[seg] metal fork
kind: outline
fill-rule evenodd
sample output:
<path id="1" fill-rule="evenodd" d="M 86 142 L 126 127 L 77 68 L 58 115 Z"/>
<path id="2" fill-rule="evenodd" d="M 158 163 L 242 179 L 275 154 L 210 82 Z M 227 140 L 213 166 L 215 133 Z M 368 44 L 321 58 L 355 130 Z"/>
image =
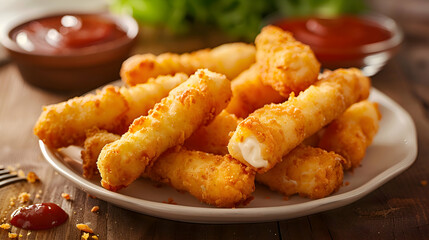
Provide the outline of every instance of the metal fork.
<path id="1" fill-rule="evenodd" d="M 4 168 L 0 168 L 0 187 L 6 186 L 7 185 L 11 183 L 13 183 L 19 181 L 26 180 L 26 178 L 20 177 L 16 174 L 11 174 L 9 170 Z"/>

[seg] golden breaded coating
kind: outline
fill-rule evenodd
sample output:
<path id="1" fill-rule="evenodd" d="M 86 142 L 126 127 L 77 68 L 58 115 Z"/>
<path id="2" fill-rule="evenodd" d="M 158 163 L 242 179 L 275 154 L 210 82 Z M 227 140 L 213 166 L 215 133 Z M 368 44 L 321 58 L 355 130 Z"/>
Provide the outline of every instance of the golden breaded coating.
<path id="1" fill-rule="evenodd" d="M 377 103 L 371 102 L 366 100 L 354 104 L 345 111 L 341 116 L 330 123 L 322 135 L 319 143 L 319 147 L 328 151 L 333 151 L 343 156 L 346 160 L 344 166 L 343 166 L 346 171 L 358 167 L 365 155 L 366 149 L 371 143 L 379 128 L 379 121 L 381 118 Z"/>
<path id="2" fill-rule="evenodd" d="M 190 66 L 183 66 L 180 62 L 180 56 L 176 54 L 170 53 L 165 53 L 158 56 L 149 53 L 147 54 L 141 54 L 132 56 L 123 62 L 120 72 L 120 75 L 122 79 L 127 85 L 132 86 L 139 84 L 144 83 L 149 79 L 157 76 L 164 75 L 169 75 L 180 72 L 185 73 L 189 75 L 193 73 L 194 69 Z"/>
<path id="3" fill-rule="evenodd" d="M 211 72 L 208 70 L 199 70 L 194 74 L 188 80 L 172 90 L 168 96 L 155 105 L 153 109 L 149 111 L 149 115 L 140 117 L 133 122 L 128 131 L 119 140 L 105 146 L 101 152 L 97 163 L 102 179 L 102 185 L 106 188 L 115 191 L 130 184 L 143 173 L 146 166 L 151 165 L 156 158 L 167 149 L 177 145 L 183 144 L 185 140 L 197 129 L 201 126 L 210 122 L 227 104 L 231 96 L 230 81 L 223 75 Z"/>
<path id="4" fill-rule="evenodd" d="M 180 84 L 184 82 L 188 79 L 188 75 L 182 73 L 178 73 L 173 76 L 167 75 L 163 76 L 159 76 L 155 78 L 149 79 L 148 83 L 140 84 L 136 85 L 132 87 L 121 87 L 120 92 L 124 97 L 129 105 L 129 109 L 126 114 L 127 118 L 125 126 L 127 128 L 136 118 L 147 114 L 150 109 L 163 98 L 167 96 L 169 92 Z"/>
<path id="5" fill-rule="evenodd" d="M 192 151 L 181 149 L 167 152 L 160 156 L 152 167 L 147 168 L 143 176 L 151 178 L 153 180 L 168 183 L 177 190 L 186 191 L 197 198 L 202 202 L 219 207 L 235 207 L 249 198 L 254 190 L 254 183 L 255 173 L 245 166 L 231 157 L 230 155 L 222 156 L 196 151 Z"/>
<path id="6" fill-rule="evenodd" d="M 86 138 L 84 144 L 84 148 L 81 152 L 81 157 L 83 161 L 83 177 L 90 179 L 99 174 L 96 163 L 100 152 L 105 145 L 120 139 L 120 135 L 113 134 L 108 132 L 104 130 L 100 130 L 96 128 L 87 131 Z"/>
<path id="7" fill-rule="evenodd" d="M 180 72 L 185 73 L 189 75 L 194 73 L 197 69 L 206 68 L 215 72 L 221 73 L 226 75 L 228 79 L 233 79 L 255 62 L 255 46 L 243 43 L 227 43 L 212 49 L 204 49 L 189 53 L 181 54 L 165 53 L 158 56 L 151 54 L 145 54 L 132 56 L 123 63 L 120 73 L 122 79 L 130 86 L 145 82 L 150 78 L 162 75 L 174 74 Z"/>
<path id="8" fill-rule="evenodd" d="M 95 127 L 101 129 L 120 134 L 126 131 L 128 127 L 137 116 L 145 115 L 158 102 L 164 97 L 168 95 L 169 91 L 188 79 L 185 74 L 177 74 L 174 76 L 162 76 L 147 83 L 138 85 L 130 88 L 122 87 L 108 86 L 99 91 L 94 94 L 90 94 L 80 97 L 76 97 L 65 102 L 51 105 L 44 107 L 42 112 L 34 128 L 34 133 L 48 146 L 54 148 L 66 147 L 70 145 L 82 145 L 85 139 L 85 132 L 90 129 Z"/>
<path id="9" fill-rule="evenodd" d="M 245 118 L 251 113 L 257 109 L 262 107 L 266 104 L 275 103 L 279 103 L 284 102 L 287 98 L 282 96 L 270 86 L 266 86 L 261 82 L 259 70 L 257 64 L 253 64 L 250 68 L 244 71 L 236 78 L 232 81 L 231 85 L 233 96 L 231 100 L 226 109 L 230 113 L 232 113 L 241 118 Z"/>
<path id="10" fill-rule="evenodd" d="M 263 83 L 271 86 L 283 96 L 288 97 L 291 92 L 298 93 L 304 90 L 309 86 L 316 81 L 320 70 L 320 65 L 310 47 L 294 39 L 292 34 L 274 26 L 267 26 L 262 29 L 260 34 L 256 37 L 255 41 L 256 49 L 256 60 L 260 69 L 261 78 Z"/>
<path id="11" fill-rule="evenodd" d="M 256 180 L 261 183 L 268 186 L 271 190 L 279 192 L 287 196 L 296 194 L 313 199 L 323 198 L 337 191 L 343 183 L 343 171 L 342 162 L 344 161 L 343 157 L 333 152 L 328 152 L 321 149 L 303 145 L 299 145 L 282 159 L 284 160 L 277 164 L 274 168 L 263 174 L 256 174 Z"/>
<path id="12" fill-rule="evenodd" d="M 285 103 L 266 105 L 251 114 L 239 124 L 228 145 L 229 152 L 232 156 L 260 173 L 264 173 L 270 169 L 276 164 L 281 161 L 282 157 L 288 153 L 305 139 L 318 131 L 324 126 L 339 116 L 352 104 L 368 97 L 370 85 L 370 80 L 362 74 L 361 70 L 353 69 L 340 69 L 335 71 L 322 74 L 321 80 L 307 89 L 296 97 L 292 96 Z"/>
<path id="13" fill-rule="evenodd" d="M 232 207 L 237 205 L 245 200 L 251 195 L 254 190 L 254 183 L 255 173 L 234 159 L 229 156 L 221 156 L 197 151 L 193 151 L 177 148 L 173 148 L 160 156 L 156 161 L 153 166 L 147 167 L 143 176 L 148 177 L 155 181 L 167 183 L 178 190 L 189 192 L 203 202 L 219 207 Z M 99 173 L 96 167 L 97 157 L 101 151 L 101 147 L 120 138 L 120 136 L 103 131 L 94 130 L 93 132 L 89 133 L 85 143 L 82 155 L 84 162 L 84 172 L 91 174 L 84 176 L 88 178 Z"/>
<path id="14" fill-rule="evenodd" d="M 187 149 L 192 150 L 196 150 L 214 154 L 222 155 L 226 155 L 228 152 L 227 146 L 230 138 L 230 133 L 234 131 L 241 120 L 237 118 L 234 114 L 231 114 L 223 110 L 209 125 L 201 127 L 196 131 L 186 140 L 184 145 Z"/>
<path id="15" fill-rule="evenodd" d="M 94 94 L 90 94 L 83 97 L 77 97 L 61 103 L 45 106 L 34 128 L 34 134 L 38 136 L 48 147 L 56 148 L 65 147 L 71 145 L 81 145 L 85 139 L 85 131 L 94 127 L 106 130 L 110 132 L 117 132 L 121 129 L 126 117 L 126 113 L 129 108 L 127 102 L 120 92 L 118 87 L 108 86 Z"/>

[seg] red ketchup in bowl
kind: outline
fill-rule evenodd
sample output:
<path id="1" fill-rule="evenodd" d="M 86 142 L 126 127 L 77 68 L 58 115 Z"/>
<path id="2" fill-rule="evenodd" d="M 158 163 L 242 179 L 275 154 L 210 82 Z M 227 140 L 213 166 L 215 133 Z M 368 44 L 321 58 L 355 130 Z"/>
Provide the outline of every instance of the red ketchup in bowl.
<path id="1" fill-rule="evenodd" d="M 382 24 L 377 22 L 377 17 L 369 15 L 370 16 L 344 16 L 332 18 L 309 18 L 283 19 L 273 24 L 292 33 L 296 39 L 310 46 L 321 63 L 323 67 L 331 68 L 346 67 L 362 67 L 366 65 L 364 58 L 376 53 L 392 51 L 399 43 L 390 41 L 394 38 L 394 32 L 388 28 L 388 24 Z M 379 18 L 383 21 L 388 20 Z"/>
<path id="2" fill-rule="evenodd" d="M 40 230 L 49 229 L 60 225 L 64 223 L 68 219 L 68 215 L 64 210 L 54 203 L 42 203 L 40 204 L 34 204 L 26 207 L 20 208 L 14 211 L 11 216 L 11 224 L 17 227 L 30 230 Z"/>
<path id="3" fill-rule="evenodd" d="M 100 15 L 71 14 L 69 15 L 60 15 L 38 19 L 28 22 L 17 27 L 11 32 L 11 37 L 17 44 L 21 48 L 29 52 L 44 54 L 53 54 L 66 55 L 73 54 L 73 52 L 93 46 L 99 45 L 127 38 L 126 32 L 118 26 L 114 20 L 106 16 Z"/>

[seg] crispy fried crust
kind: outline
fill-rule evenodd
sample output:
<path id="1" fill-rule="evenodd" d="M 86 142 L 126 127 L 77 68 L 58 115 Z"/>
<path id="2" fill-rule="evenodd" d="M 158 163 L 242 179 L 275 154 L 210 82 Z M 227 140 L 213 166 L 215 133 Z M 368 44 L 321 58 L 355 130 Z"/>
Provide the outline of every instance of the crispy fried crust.
<path id="1" fill-rule="evenodd" d="M 230 81 L 223 75 L 211 72 L 207 70 L 199 70 L 194 74 L 188 80 L 171 91 L 168 97 L 162 99 L 160 103 L 157 103 L 147 116 L 143 116 L 135 120 L 127 132 L 119 140 L 105 146 L 101 152 L 97 163 L 102 179 L 102 185 L 106 188 L 115 191 L 130 184 L 144 172 L 145 167 L 152 164 L 153 160 L 157 158 L 160 154 L 169 148 L 181 144 L 197 129 L 201 126 L 209 123 L 227 104 L 231 96 Z"/>
<path id="2" fill-rule="evenodd" d="M 158 56 L 151 54 L 136 55 L 131 57 L 124 62 L 121 69 L 120 74 L 122 78 L 128 85 L 132 86 L 137 84 L 146 82 L 149 78 L 161 75 L 174 74 L 180 72 L 188 74 L 193 74 L 197 69 L 206 68 L 212 71 L 225 74 L 228 79 L 233 79 L 255 62 L 255 46 L 243 43 L 228 43 L 212 49 L 206 49 L 200 50 L 190 53 L 181 54 L 165 53 Z"/>
<path id="3" fill-rule="evenodd" d="M 264 173 L 270 169 L 276 164 L 281 161 L 281 158 L 302 142 L 307 137 L 315 133 L 334 119 L 338 117 L 352 104 L 368 97 L 370 85 L 370 80 L 362 74 L 360 70 L 356 69 L 340 69 L 335 71 L 322 74 L 320 81 L 303 92 L 297 97 L 291 96 L 288 101 L 281 104 L 275 104 L 267 105 L 251 114 L 239 124 L 228 145 L 229 152 L 232 156 L 260 173 Z M 240 149 L 240 143 L 250 137 L 255 137 L 261 150 L 261 158 L 267 162 L 267 165 L 262 167 L 254 167 L 244 158 Z"/>
<path id="4" fill-rule="evenodd" d="M 255 173 L 245 166 L 228 155 L 224 156 L 214 155 L 202 152 L 181 149 L 170 151 L 165 153 L 156 161 L 152 167 L 146 169 L 144 176 L 156 181 L 167 183 L 174 187 L 175 189 L 188 192 L 203 202 L 218 207 L 235 207 L 249 198 L 254 190 L 254 181 Z"/>
<path id="5" fill-rule="evenodd" d="M 234 131 L 241 120 L 237 118 L 234 114 L 231 114 L 223 110 L 209 125 L 201 127 L 196 131 L 186 140 L 184 145 L 187 149 L 192 150 L 196 150 L 213 154 L 224 155 L 228 153 L 227 147 L 230 137 L 230 133 Z"/>
<path id="6" fill-rule="evenodd" d="M 184 82 L 188 79 L 188 75 L 182 73 L 178 73 L 173 76 L 168 75 L 164 76 L 159 76 L 155 78 L 150 79 L 147 83 L 135 85 L 134 87 L 123 87 L 119 90 L 126 100 L 129 106 L 129 109 L 126 114 L 126 120 L 124 132 L 128 129 L 129 126 L 136 118 L 147 114 L 150 109 L 163 98 L 167 96 L 169 92 L 180 84 Z"/>
<path id="7" fill-rule="evenodd" d="M 261 183 L 268 186 L 272 190 L 279 192 L 287 196 L 296 194 L 313 199 L 323 198 L 337 191 L 343 183 L 343 171 L 342 162 L 345 161 L 343 157 L 333 152 L 328 152 L 319 148 L 310 147 L 310 146 L 299 145 L 282 159 L 284 160 L 277 164 L 274 168 L 263 174 L 257 174 L 256 180 Z"/>
<path id="8" fill-rule="evenodd" d="M 192 151 L 173 147 L 157 159 L 153 166 L 146 168 L 144 176 L 156 181 L 167 183 L 178 190 L 189 192 L 201 201 L 219 207 L 234 207 L 249 198 L 254 190 L 254 181 L 255 173 L 237 161 L 228 156 L 222 156 L 196 151 Z M 98 174 L 98 170 L 96 167 L 97 158 L 103 146 L 120 138 L 121 136 L 94 129 L 93 131 L 89 132 L 82 152 L 82 156 L 84 160 L 84 176 L 88 178 Z"/>
<path id="9" fill-rule="evenodd" d="M 71 145 L 81 145 L 85 139 L 85 131 L 93 127 L 97 127 L 101 129 L 105 129 L 111 132 L 119 132 L 126 119 L 126 113 L 129 107 L 125 99 L 120 93 L 119 88 L 111 86 L 108 86 L 94 94 L 87 95 L 83 97 L 76 97 L 65 102 L 60 103 L 44 107 L 42 112 L 34 128 L 34 134 L 38 136 L 44 143 L 50 147 L 55 148 L 65 147 Z"/>
<path id="10" fill-rule="evenodd" d="M 94 94 L 90 94 L 80 97 L 76 97 L 65 102 L 51 105 L 44 107 L 42 112 L 34 128 L 34 132 L 44 143 L 50 147 L 55 148 L 65 147 L 71 145 L 82 145 L 85 139 L 85 132 L 94 127 L 116 133 L 120 134 L 126 131 L 128 127 L 136 117 L 144 115 L 158 102 L 164 97 L 168 95 L 169 91 L 187 79 L 186 74 L 177 74 L 174 76 L 163 76 L 152 80 L 145 84 L 141 84 L 131 88 L 108 86 L 99 91 Z"/>
<path id="11" fill-rule="evenodd" d="M 251 113 L 257 109 L 264 106 L 266 104 L 275 103 L 279 103 L 284 102 L 287 98 L 282 96 L 270 86 L 264 85 L 260 79 L 259 66 L 255 63 L 248 69 L 244 71 L 236 78 L 232 81 L 231 85 L 233 96 L 231 100 L 226 109 L 230 113 L 232 113 L 241 118 L 245 118 Z"/>
<path id="12" fill-rule="evenodd" d="M 274 26 L 265 26 L 255 40 L 256 50 L 256 60 L 258 64 L 261 76 L 261 79 L 264 84 L 272 86 L 276 90 L 283 96 L 288 97 L 291 92 L 298 93 L 304 90 L 309 86 L 316 81 L 320 70 L 320 65 L 310 47 L 295 40 L 292 36 L 292 34 Z"/>
<path id="13" fill-rule="evenodd" d="M 341 116 L 330 123 L 322 135 L 319 143 L 319 147 L 328 151 L 333 151 L 343 156 L 346 160 L 344 166 L 343 166 L 345 170 L 350 170 L 359 166 L 365 155 L 366 149 L 371 143 L 379 128 L 379 121 L 381 118 L 381 114 L 376 103 L 368 101 L 363 101 L 354 104 L 345 111 Z"/>
<path id="14" fill-rule="evenodd" d="M 88 130 L 86 134 L 86 138 L 84 144 L 84 148 L 81 152 L 81 157 L 83 161 L 83 166 L 82 164 L 83 172 L 83 177 L 90 179 L 97 175 L 99 175 L 99 171 L 98 171 L 96 162 L 98 158 L 99 154 L 104 146 L 109 143 L 119 140 L 120 136 L 116 134 L 110 133 L 104 130 L 100 130 L 96 128 Z"/>

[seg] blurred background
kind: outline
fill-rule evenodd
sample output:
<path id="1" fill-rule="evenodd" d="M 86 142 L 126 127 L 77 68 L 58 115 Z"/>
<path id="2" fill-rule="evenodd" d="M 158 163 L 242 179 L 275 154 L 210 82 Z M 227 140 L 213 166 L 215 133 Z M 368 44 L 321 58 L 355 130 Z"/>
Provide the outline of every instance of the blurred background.
<path id="1" fill-rule="evenodd" d="M 72 0 L 1 0 L 0 5 L 0 27 L 12 19 L 22 16 L 40 12 L 77 11 L 112 11 L 118 13 L 126 13 L 132 15 L 141 25 L 141 41 L 154 41 L 162 45 L 167 41 L 175 40 L 180 42 L 182 37 L 186 37 L 189 44 L 185 44 L 178 49 L 174 49 L 181 44 L 176 44 L 169 49 L 164 47 L 160 49 L 155 46 L 151 46 L 151 52 L 168 51 L 183 52 L 205 47 L 212 47 L 224 42 L 235 41 L 239 40 L 252 42 L 262 26 L 279 17 L 296 17 L 314 15 L 325 17 L 330 17 L 342 14 L 361 13 L 368 11 L 375 11 L 399 18 L 407 16 L 407 23 L 423 19 L 429 21 L 429 2 L 424 0 L 409 0 L 405 5 L 403 1 L 397 0 L 386 1 L 380 0 L 375 1 L 363 0 L 256 0 L 252 1 L 240 0 L 111 0 Z M 411 23 L 404 27 L 419 28 Z"/>
<path id="2" fill-rule="evenodd" d="M 263 26 L 282 18 L 292 18 L 312 16 L 327 18 L 351 14 L 364 14 L 370 12 L 377 12 L 392 18 L 398 22 L 400 27 L 406 34 L 426 41 L 429 34 L 429 29 L 426 25 L 429 21 L 429 1 L 423 0 L 410 0 L 406 2 L 398 0 L 378 0 L 374 1 L 364 0 L 256 0 L 252 1 L 242 0 L 95 0 L 88 1 L 84 0 L 1 0 L 0 5 L 0 29 L 6 24 L 14 19 L 42 12 L 50 13 L 63 12 L 91 12 L 110 11 L 116 13 L 124 13 L 132 16 L 138 21 L 140 28 L 138 43 L 134 49 L 134 53 L 144 53 L 148 52 L 156 54 L 164 52 L 173 52 L 182 53 L 208 47 L 214 47 L 227 42 L 239 41 L 252 42 Z M 0 50 L 0 62 L 6 60 L 5 50 Z M 342 32 L 337 32 L 340 37 Z M 376 71 L 368 75 L 373 75 Z"/>
<path id="3" fill-rule="evenodd" d="M 311 15 L 331 16 L 348 13 L 360 13 L 367 9 L 367 4 L 360 0 L 257 0 L 253 1 L 239 0 L 117 0 L 93 0 L 89 1 L 81 0 L 1 0 L 0 5 L 0 27 L 8 21 L 23 15 L 29 15 L 43 11 L 49 12 L 68 11 L 95 11 L 110 10 L 117 13 L 126 13 L 132 15 L 141 25 L 141 37 L 144 42 L 162 38 L 169 42 L 173 36 L 179 42 L 185 35 L 189 44 L 186 44 L 179 49 L 165 49 L 169 51 L 187 51 L 205 47 L 216 46 L 223 42 L 240 40 L 252 42 L 262 26 L 266 24 L 274 18 L 281 16 L 293 17 Z M 157 46 L 152 46 L 152 52 L 158 52 Z M 193 41 L 188 39 L 196 37 Z"/>

